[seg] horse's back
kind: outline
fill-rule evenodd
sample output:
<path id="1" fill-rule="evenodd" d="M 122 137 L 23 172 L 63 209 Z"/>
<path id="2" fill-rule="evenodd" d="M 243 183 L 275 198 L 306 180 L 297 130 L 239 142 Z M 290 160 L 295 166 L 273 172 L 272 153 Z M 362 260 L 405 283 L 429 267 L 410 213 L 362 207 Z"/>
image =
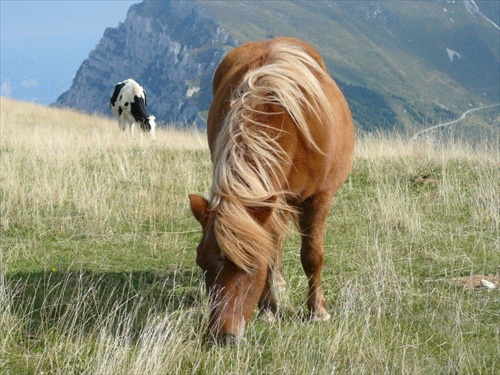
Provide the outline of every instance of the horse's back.
<path id="1" fill-rule="evenodd" d="M 235 89 L 240 86 L 247 73 L 272 62 L 271 57 L 273 49 L 284 43 L 299 47 L 316 62 L 320 69 L 313 73 L 326 95 L 333 116 L 328 116 L 326 108 L 317 108 L 316 114 L 304 108 L 304 113 L 310 134 L 317 148 L 313 147 L 306 141 L 290 115 L 277 105 L 269 104 L 264 105 L 261 110 L 268 113 L 262 117 L 271 127 L 280 131 L 279 142 L 288 157 L 284 164 L 286 189 L 304 199 L 320 190 L 337 190 L 347 177 L 352 166 L 354 143 L 354 128 L 351 114 L 344 97 L 339 88 L 327 72 L 323 59 L 315 48 L 304 42 L 293 38 L 282 37 L 267 41 L 246 43 L 229 52 L 215 72 L 213 83 L 214 98 L 208 116 L 207 130 L 210 149 L 213 156 L 217 136 L 230 109 L 231 98 Z"/>

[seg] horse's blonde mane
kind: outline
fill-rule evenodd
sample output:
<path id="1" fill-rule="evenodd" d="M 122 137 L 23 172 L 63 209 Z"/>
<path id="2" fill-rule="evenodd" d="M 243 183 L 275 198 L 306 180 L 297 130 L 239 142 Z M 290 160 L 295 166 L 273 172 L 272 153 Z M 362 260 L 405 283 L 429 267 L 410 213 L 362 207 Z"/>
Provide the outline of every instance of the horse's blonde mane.
<path id="1" fill-rule="evenodd" d="M 285 177 L 282 164 L 288 157 L 275 138 L 277 131 L 271 131 L 269 124 L 257 121 L 262 117 L 263 104 L 277 105 L 291 117 L 311 148 L 319 150 L 309 130 L 305 114 L 310 113 L 319 118 L 319 108 L 329 117 L 333 118 L 333 110 L 316 76 L 326 74 L 314 59 L 298 46 L 285 42 L 271 45 L 266 64 L 248 72 L 230 98 L 230 110 L 225 119 L 214 148 L 214 171 L 211 195 L 211 209 L 217 213 L 214 228 L 219 246 L 226 256 L 240 268 L 250 273 L 262 261 L 272 264 L 275 259 L 275 237 L 281 235 L 286 230 L 288 213 L 295 210 L 288 206 L 280 182 Z M 248 210 L 260 210 L 271 211 L 265 230 Z"/>

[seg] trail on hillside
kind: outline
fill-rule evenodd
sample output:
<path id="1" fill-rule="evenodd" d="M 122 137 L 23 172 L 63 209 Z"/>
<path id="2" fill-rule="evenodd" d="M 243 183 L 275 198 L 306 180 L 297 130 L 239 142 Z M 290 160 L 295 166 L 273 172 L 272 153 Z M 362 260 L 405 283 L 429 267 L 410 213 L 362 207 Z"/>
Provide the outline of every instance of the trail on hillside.
<path id="1" fill-rule="evenodd" d="M 493 107 L 498 106 L 500 105 L 500 103 L 495 104 L 491 105 L 476 107 L 468 110 L 464 112 L 456 119 L 445 123 L 441 123 L 431 127 L 418 132 L 413 135 L 410 139 L 410 143 L 413 143 L 416 139 L 416 138 L 422 134 L 433 130 L 438 128 L 447 126 L 455 124 L 463 120 L 467 115 L 471 113 L 479 110 Z"/>

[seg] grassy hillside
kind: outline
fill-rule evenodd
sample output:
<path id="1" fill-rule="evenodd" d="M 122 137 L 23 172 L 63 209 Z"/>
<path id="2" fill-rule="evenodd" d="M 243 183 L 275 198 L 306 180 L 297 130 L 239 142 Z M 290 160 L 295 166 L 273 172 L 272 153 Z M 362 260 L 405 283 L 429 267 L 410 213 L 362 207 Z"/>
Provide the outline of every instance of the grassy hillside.
<path id="1" fill-rule="evenodd" d="M 477 16 L 467 12 L 462 2 L 428 1 L 341 1 L 337 2 L 315 1 L 200 1 L 239 41 L 262 40 L 281 35 L 290 35 L 306 40 L 318 48 L 325 60 L 331 74 L 344 86 L 351 85 L 353 89 L 345 92 L 358 124 L 366 130 L 381 129 L 406 129 L 453 119 L 466 110 L 484 104 L 497 103 L 499 99 L 499 34 L 492 25 Z M 446 52 L 447 48 L 459 51 L 464 57 L 459 61 L 451 62 Z M 482 113 L 476 113 L 477 122 L 485 122 Z"/>
<path id="2" fill-rule="evenodd" d="M 0 158 L 0 374 L 93 373 L 268 374 L 392 373 L 396 374 L 463 373 L 497 374 L 500 370 L 499 287 L 499 145 L 484 139 L 473 147 L 456 139 L 446 143 L 418 140 L 412 145 L 404 135 L 359 136 L 353 173 L 334 201 L 327 228 L 324 288 L 333 321 L 314 325 L 304 319 L 306 286 L 297 249 L 299 240 L 292 227 L 284 249 L 284 271 L 288 289 L 281 297 L 281 317 L 275 324 L 253 319 L 239 348 L 207 345 L 201 333 L 206 325 L 207 300 L 194 253 L 201 231 L 188 210 L 187 193 L 208 193 L 211 167 L 204 134 L 159 130 L 157 142 L 120 136 L 116 121 L 1 99 Z M 481 278 L 494 283 L 495 290 L 481 286 Z"/>

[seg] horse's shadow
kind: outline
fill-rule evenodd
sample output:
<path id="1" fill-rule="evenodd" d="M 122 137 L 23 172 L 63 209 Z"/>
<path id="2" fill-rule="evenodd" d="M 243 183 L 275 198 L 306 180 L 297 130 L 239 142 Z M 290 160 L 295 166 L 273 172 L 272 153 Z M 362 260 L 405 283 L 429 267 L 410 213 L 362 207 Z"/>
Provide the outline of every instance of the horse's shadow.
<path id="1" fill-rule="evenodd" d="M 107 272 L 83 270 L 64 272 L 55 272 L 49 271 L 26 273 L 9 273 L 4 276 L 4 283 L 0 287 L 0 297 L 9 302 L 9 312 L 15 316 L 17 331 L 21 336 L 20 340 L 29 345 L 41 344 L 48 334 L 65 335 L 82 335 L 95 336 L 104 331 L 136 341 L 155 318 L 161 322 L 164 317 L 184 319 L 189 315 L 190 332 L 204 332 L 206 328 L 208 301 L 201 271 L 195 268 L 190 269 L 173 269 L 161 271 Z M 276 320 L 305 323 L 310 321 L 307 311 L 286 299 L 281 301 L 281 305 Z M 273 323 L 261 318 L 256 309 L 255 318 L 266 326 Z"/>
<path id="2" fill-rule="evenodd" d="M 200 285 L 201 274 L 193 269 L 183 270 L 176 269 L 160 272 L 147 271 L 129 272 L 98 272 L 83 270 L 71 272 L 45 272 L 6 274 L 3 288 L 10 303 L 10 313 L 17 317 L 22 326 L 22 334 L 30 340 L 53 330 L 89 334 L 96 333 L 105 328 L 114 329 L 118 332 L 126 326 L 129 336 L 136 337 L 140 334 L 152 316 L 162 316 L 188 310 L 200 305 L 203 298 L 203 289 Z"/>

